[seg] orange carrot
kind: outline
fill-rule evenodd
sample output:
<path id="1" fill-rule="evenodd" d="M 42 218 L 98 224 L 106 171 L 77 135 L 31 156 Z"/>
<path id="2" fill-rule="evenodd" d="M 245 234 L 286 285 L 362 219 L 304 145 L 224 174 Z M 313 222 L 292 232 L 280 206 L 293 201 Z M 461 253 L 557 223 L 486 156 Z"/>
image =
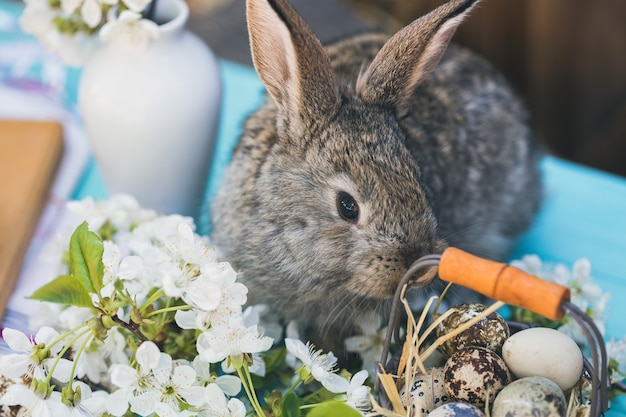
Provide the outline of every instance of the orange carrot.
<path id="1" fill-rule="evenodd" d="M 554 320 L 561 319 L 565 313 L 561 306 L 564 301 L 570 301 L 570 288 L 538 278 L 510 265 L 491 261 L 475 256 L 456 248 L 450 247 L 443 252 L 438 269 L 440 279 L 467 287 L 487 296 L 514 305 L 524 308 Z"/>

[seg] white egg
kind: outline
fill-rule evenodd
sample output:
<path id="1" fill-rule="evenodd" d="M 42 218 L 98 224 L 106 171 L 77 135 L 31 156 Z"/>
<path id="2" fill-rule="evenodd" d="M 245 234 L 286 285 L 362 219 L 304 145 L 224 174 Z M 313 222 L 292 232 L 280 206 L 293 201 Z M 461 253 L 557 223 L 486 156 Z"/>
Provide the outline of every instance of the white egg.
<path id="1" fill-rule="evenodd" d="M 537 327 L 523 330 L 514 334 L 505 341 L 502 348 L 502 356 L 510 371 L 518 378 L 533 376 L 540 376 L 548 378 L 553 381 L 564 391 L 569 390 L 581 377 L 583 366 L 583 356 L 577 344 L 568 336 L 554 329 Z"/>
<path id="2" fill-rule="evenodd" d="M 494 402 L 491 417 L 561 417 L 566 414 L 567 404 L 564 394 L 557 384 L 548 378 L 540 377 L 527 377 L 515 381 L 505 387 L 497 396 Z"/>

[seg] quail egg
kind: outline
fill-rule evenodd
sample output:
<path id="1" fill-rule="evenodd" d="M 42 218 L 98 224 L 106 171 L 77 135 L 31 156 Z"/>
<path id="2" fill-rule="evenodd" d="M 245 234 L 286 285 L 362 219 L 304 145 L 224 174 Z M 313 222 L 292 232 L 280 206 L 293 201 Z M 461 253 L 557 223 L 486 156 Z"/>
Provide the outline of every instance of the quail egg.
<path id="1" fill-rule="evenodd" d="M 452 403 L 447 403 L 435 409 L 427 415 L 430 417 L 486 417 L 482 410 L 475 406 L 467 403 L 461 402 L 450 402 Z"/>
<path id="2" fill-rule="evenodd" d="M 457 401 L 465 401 L 483 408 L 488 399 L 490 404 L 501 389 L 510 382 L 510 373 L 504 361 L 494 351 L 480 347 L 468 347 L 457 352 L 448 359 L 444 368 L 444 383 L 451 398 Z"/>
<path id="3" fill-rule="evenodd" d="M 559 386 L 551 380 L 547 378 L 534 376 L 519 379 L 506 386 L 497 396 L 494 401 L 491 417 L 564 417 L 567 409 L 567 404 L 565 396 Z"/>
<path id="4" fill-rule="evenodd" d="M 497 312 L 493 312 L 462 332 L 443 343 L 439 348 L 446 355 L 451 356 L 457 351 L 466 347 L 475 346 L 484 347 L 499 353 L 504 342 L 508 338 L 510 334 L 509 328 L 505 320 Z M 456 329 L 466 322 L 482 313 L 488 307 L 479 303 L 464 303 L 452 308 L 456 310 L 438 325 L 437 332 L 438 338 Z"/>
<path id="5" fill-rule="evenodd" d="M 449 397 L 444 384 L 444 371 L 442 367 L 428 369 L 426 374 L 420 373 L 416 375 L 411 386 L 410 404 L 406 399 L 406 388 L 404 385 L 399 391 L 400 396 L 408 408 L 410 406 L 414 408 L 414 415 L 421 415 L 429 413 L 435 408 L 449 401 Z"/>

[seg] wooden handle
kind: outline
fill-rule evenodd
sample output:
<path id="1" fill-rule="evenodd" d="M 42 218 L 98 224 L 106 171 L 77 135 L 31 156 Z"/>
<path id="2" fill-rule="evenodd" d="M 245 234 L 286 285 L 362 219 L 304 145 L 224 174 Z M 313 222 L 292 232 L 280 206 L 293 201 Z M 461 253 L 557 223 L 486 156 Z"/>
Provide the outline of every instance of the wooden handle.
<path id="1" fill-rule="evenodd" d="M 450 247 L 443 252 L 438 269 L 440 278 L 446 281 L 464 286 L 492 298 L 527 309 L 553 320 L 560 320 L 566 314 L 561 307 L 563 301 L 570 301 L 570 289 L 564 286 L 538 278 L 510 265 L 491 261 L 475 256 L 456 248 Z"/>

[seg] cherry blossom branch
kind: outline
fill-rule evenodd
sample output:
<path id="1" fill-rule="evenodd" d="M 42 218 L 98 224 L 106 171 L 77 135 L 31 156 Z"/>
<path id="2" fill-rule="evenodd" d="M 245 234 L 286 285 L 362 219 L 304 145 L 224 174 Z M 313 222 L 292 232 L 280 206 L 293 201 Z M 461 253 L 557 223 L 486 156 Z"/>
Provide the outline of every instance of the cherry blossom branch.
<path id="1" fill-rule="evenodd" d="M 119 317 L 115 316 L 111 316 L 112 320 L 119 325 L 124 328 L 131 332 L 134 335 L 143 342 L 147 341 L 148 340 L 144 334 L 139 330 L 139 326 L 135 325 L 136 324 L 127 323 L 120 319 Z"/>

